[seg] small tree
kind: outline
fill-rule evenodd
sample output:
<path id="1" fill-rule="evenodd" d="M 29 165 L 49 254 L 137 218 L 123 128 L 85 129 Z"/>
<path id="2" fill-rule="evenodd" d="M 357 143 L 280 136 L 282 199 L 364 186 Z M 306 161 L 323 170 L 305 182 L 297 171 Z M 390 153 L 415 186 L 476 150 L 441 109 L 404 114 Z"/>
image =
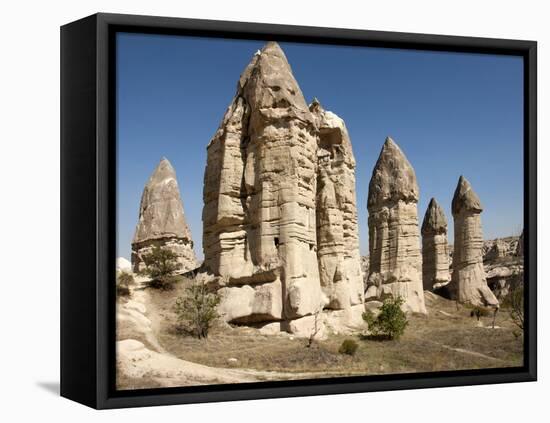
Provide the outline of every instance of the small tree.
<path id="1" fill-rule="evenodd" d="M 308 343 L 305 345 L 309 348 L 314 344 L 315 338 L 321 329 L 321 326 L 319 321 L 319 317 L 320 311 L 317 311 L 314 316 L 315 316 L 314 321 L 314 326 L 310 335 L 308 339 Z"/>
<path id="2" fill-rule="evenodd" d="M 116 292 L 117 296 L 123 296 L 128 297 L 131 293 L 129 289 L 130 285 L 134 283 L 134 279 L 132 274 L 124 271 L 118 274 L 116 280 Z"/>
<path id="3" fill-rule="evenodd" d="M 510 316 L 513 322 L 519 329 L 524 330 L 524 290 L 522 286 L 518 286 L 511 290 L 510 294 L 508 299 L 510 307 Z"/>
<path id="4" fill-rule="evenodd" d="M 374 336 L 382 336 L 391 340 L 400 338 L 403 334 L 408 324 L 408 321 L 406 315 L 401 308 L 404 302 L 403 298 L 399 297 L 395 298 L 388 298 L 384 301 L 379 314 L 376 316 L 370 311 L 363 313 L 363 319 L 367 322 L 369 329 Z"/>
<path id="5" fill-rule="evenodd" d="M 173 284 L 177 281 L 177 277 L 173 273 L 178 270 L 177 255 L 169 249 L 164 249 L 159 246 L 154 246 L 151 252 L 143 255 L 143 261 L 146 267 L 141 273 L 147 276 L 151 279 L 149 286 L 162 289 L 171 289 Z"/>
<path id="6" fill-rule="evenodd" d="M 201 283 L 196 283 L 186 288 L 186 295 L 182 297 L 177 297 L 175 305 L 175 310 L 179 322 L 185 325 L 186 329 L 198 338 L 207 338 L 209 330 L 214 322 L 219 316 L 217 311 L 217 307 L 220 302 L 219 294 L 210 292 L 205 284 Z"/>

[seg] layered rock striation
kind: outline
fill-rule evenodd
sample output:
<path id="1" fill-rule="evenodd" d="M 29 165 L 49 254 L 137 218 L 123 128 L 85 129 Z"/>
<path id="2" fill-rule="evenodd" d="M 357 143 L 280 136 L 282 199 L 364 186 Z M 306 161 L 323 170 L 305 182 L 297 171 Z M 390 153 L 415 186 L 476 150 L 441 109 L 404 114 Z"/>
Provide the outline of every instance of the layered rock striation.
<path id="1" fill-rule="evenodd" d="M 325 307 L 340 309 L 363 302 L 357 285 L 361 278 L 357 240 L 357 217 L 355 209 L 354 162 L 348 135 L 342 120 L 324 110 L 316 103 L 308 107 L 284 54 L 277 43 L 271 42 L 256 54 L 239 79 L 237 92 L 207 150 L 207 163 L 204 180 L 203 238 L 204 270 L 216 277 L 222 300 L 220 311 L 227 321 L 239 323 L 282 322 L 281 328 L 289 330 L 300 325 L 297 319 L 308 321 Z M 356 256 L 357 266 L 352 263 Z M 324 174 L 319 176 L 321 166 Z"/>
<path id="2" fill-rule="evenodd" d="M 401 297 L 405 300 L 404 309 L 411 312 L 427 314 L 424 300 L 422 278 L 422 270 L 417 210 L 419 191 L 414 169 L 396 143 L 389 136 L 385 142 L 372 174 L 369 186 L 368 202 L 369 250 L 369 272 L 365 297 L 366 301 L 381 300 L 388 296 Z"/>
<path id="3" fill-rule="evenodd" d="M 318 161 L 316 211 L 317 223 L 317 252 L 321 287 L 327 299 L 326 308 L 339 310 L 364 303 L 363 279 L 358 238 L 358 221 L 356 204 L 355 161 L 349 136 L 344 121 L 332 112 L 324 110 L 316 98 L 309 107 L 317 120 L 318 130 Z"/>
<path id="4" fill-rule="evenodd" d="M 477 306 L 498 306 L 498 300 L 489 288 L 487 284 L 485 271 L 483 265 L 483 238 L 480 214 L 483 210 L 480 200 L 465 177 L 460 176 L 452 202 L 452 212 L 454 220 L 454 236 L 453 269 L 451 282 L 448 287 L 450 293 L 453 298 L 462 303 L 467 303 Z"/>
<path id="5" fill-rule="evenodd" d="M 193 243 L 190 230 L 186 222 L 184 211 L 174 168 L 167 159 L 163 158 L 151 176 L 143 191 L 140 204 L 139 219 L 132 243 L 131 263 L 134 272 L 142 271 L 145 267 L 143 256 L 151 252 L 154 246 L 169 249 L 176 254 L 179 270 L 183 272 L 197 268 L 197 261 L 193 249 Z"/>
<path id="6" fill-rule="evenodd" d="M 449 266 L 449 257 L 447 233 L 447 221 L 443 209 L 433 197 L 429 204 L 425 214 L 421 229 L 422 239 L 422 269 L 423 289 L 431 291 L 438 288 L 448 283 L 450 279 Z"/>

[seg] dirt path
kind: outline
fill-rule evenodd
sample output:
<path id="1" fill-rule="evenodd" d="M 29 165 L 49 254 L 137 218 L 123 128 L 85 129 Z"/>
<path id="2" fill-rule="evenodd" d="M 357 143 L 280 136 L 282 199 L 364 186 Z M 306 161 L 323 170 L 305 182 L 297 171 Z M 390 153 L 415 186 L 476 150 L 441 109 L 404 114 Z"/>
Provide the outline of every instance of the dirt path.
<path id="1" fill-rule="evenodd" d="M 480 358 L 483 358 L 489 360 L 500 362 L 504 362 L 505 361 L 494 357 L 493 357 L 474 351 L 461 348 L 457 348 L 444 344 L 435 341 L 427 340 L 423 340 L 424 342 L 428 342 L 433 345 L 436 345 L 443 348 L 460 353 L 466 354 Z"/>

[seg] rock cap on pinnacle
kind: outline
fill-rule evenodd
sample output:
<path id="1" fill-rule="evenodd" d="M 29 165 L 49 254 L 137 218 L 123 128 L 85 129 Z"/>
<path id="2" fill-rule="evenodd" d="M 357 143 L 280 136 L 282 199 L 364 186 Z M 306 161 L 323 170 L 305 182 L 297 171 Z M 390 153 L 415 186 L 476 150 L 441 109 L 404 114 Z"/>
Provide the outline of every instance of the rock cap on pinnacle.
<path id="1" fill-rule="evenodd" d="M 452 211 L 453 215 L 460 213 L 463 210 L 479 213 L 483 212 L 483 208 L 479 198 L 472 188 L 472 187 L 468 180 L 462 175 L 461 175 L 458 182 L 454 195 L 452 202 Z"/>
<path id="2" fill-rule="evenodd" d="M 134 238 L 132 243 L 138 243 L 149 240 L 171 237 L 183 238 L 191 240 L 190 231 L 184 216 L 183 205 L 181 198 L 174 168 L 166 158 L 162 158 L 146 184 L 141 199 L 138 224 L 137 224 Z"/>
<path id="3" fill-rule="evenodd" d="M 401 200 L 407 202 L 418 202 L 419 194 L 419 190 L 414 169 L 402 151 L 392 138 L 387 137 L 373 171 L 369 185 L 368 204 L 368 209 L 375 209 L 389 203 L 393 203 Z"/>
<path id="4" fill-rule="evenodd" d="M 430 202 L 426 211 L 422 225 L 421 232 L 424 236 L 426 234 L 430 234 L 447 233 L 447 222 L 445 214 L 443 209 L 435 199 L 436 198 L 431 198 Z"/>
<path id="5" fill-rule="evenodd" d="M 287 108 L 291 107 L 299 110 L 309 112 L 305 99 L 293 74 L 289 63 L 283 51 L 277 42 L 269 41 L 264 46 L 259 53 L 256 53 L 240 77 L 237 94 L 242 95 L 246 98 L 252 109 Z"/>

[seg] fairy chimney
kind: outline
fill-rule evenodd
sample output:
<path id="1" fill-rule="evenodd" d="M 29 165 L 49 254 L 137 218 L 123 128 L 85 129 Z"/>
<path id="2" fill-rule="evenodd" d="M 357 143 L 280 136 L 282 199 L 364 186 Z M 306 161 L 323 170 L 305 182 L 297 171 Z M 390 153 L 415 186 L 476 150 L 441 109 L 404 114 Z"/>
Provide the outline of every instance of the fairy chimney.
<path id="1" fill-rule="evenodd" d="M 207 164 L 205 173 L 203 221 L 203 244 L 206 270 L 223 278 L 221 311 L 229 321 L 246 323 L 294 319 L 316 313 L 322 306 L 322 295 L 317 264 L 315 203 L 316 199 L 316 176 L 317 132 L 314 116 L 310 111 L 283 52 L 277 43 L 269 42 L 253 58 L 242 74 L 237 86 L 237 92 L 207 150 Z"/>
<path id="2" fill-rule="evenodd" d="M 131 259 L 133 271 L 138 272 L 145 268 L 143 256 L 151 252 L 154 246 L 169 249 L 176 254 L 180 272 L 188 271 L 197 267 L 197 261 L 193 249 L 193 243 L 190 230 L 186 222 L 184 211 L 174 168 L 167 159 L 163 158 L 151 176 L 144 189 L 142 194 L 139 213 L 139 218 L 132 244 L 132 252 Z"/>
<path id="3" fill-rule="evenodd" d="M 426 314 L 422 280 L 422 270 L 417 210 L 419 191 L 415 173 L 413 168 L 397 144 L 389 136 L 385 142 L 371 177 L 368 196 L 369 256 L 370 260 L 365 301 L 382 300 L 387 296 L 404 298 L 403 308 L 407 311 Z"/>
<path id="4" fill-rule="evenodd" d="M 363 303 L 363 278 L 359 248 L 355 182 L 355 169 L 356 165 L 348 132 L 343 120 L 334 113 L 325 110 L 316 98 L 309 107 L 316 117 L 319 130 L 317 159 L 318 157 L 318 170 L 316 212 L 317 222 L 317 252 L 321 287 L 327 299 L 326 309 L 343 309 Z"/>
<path id="5" fill-rule="evenodd" d="M 444 211 L 434 198 L 432 198 L 426 211 L 421 229 L 422 239 L 422 277 L 424 290 L 432 291 L 432 290 L 448 283 L 450 279 L 449 266 L 449 258 L 447 232 L 447 222 Z"/>
<path id="6" fill-rule="evenodd" d="M 487 284 L 485 271 L 483 265 L 483 238 L 480 214 L 483 210 L 480 200 L 465 177 L 460 176 L 452 202 L 452 212 L 454 220 L 454 241 L 452 278 L 449 287 L 449 291 L 454 299 L 462 303 L 467 303 L 477 306 L 498 306 L 498 300 L 489 288 Z"/>

